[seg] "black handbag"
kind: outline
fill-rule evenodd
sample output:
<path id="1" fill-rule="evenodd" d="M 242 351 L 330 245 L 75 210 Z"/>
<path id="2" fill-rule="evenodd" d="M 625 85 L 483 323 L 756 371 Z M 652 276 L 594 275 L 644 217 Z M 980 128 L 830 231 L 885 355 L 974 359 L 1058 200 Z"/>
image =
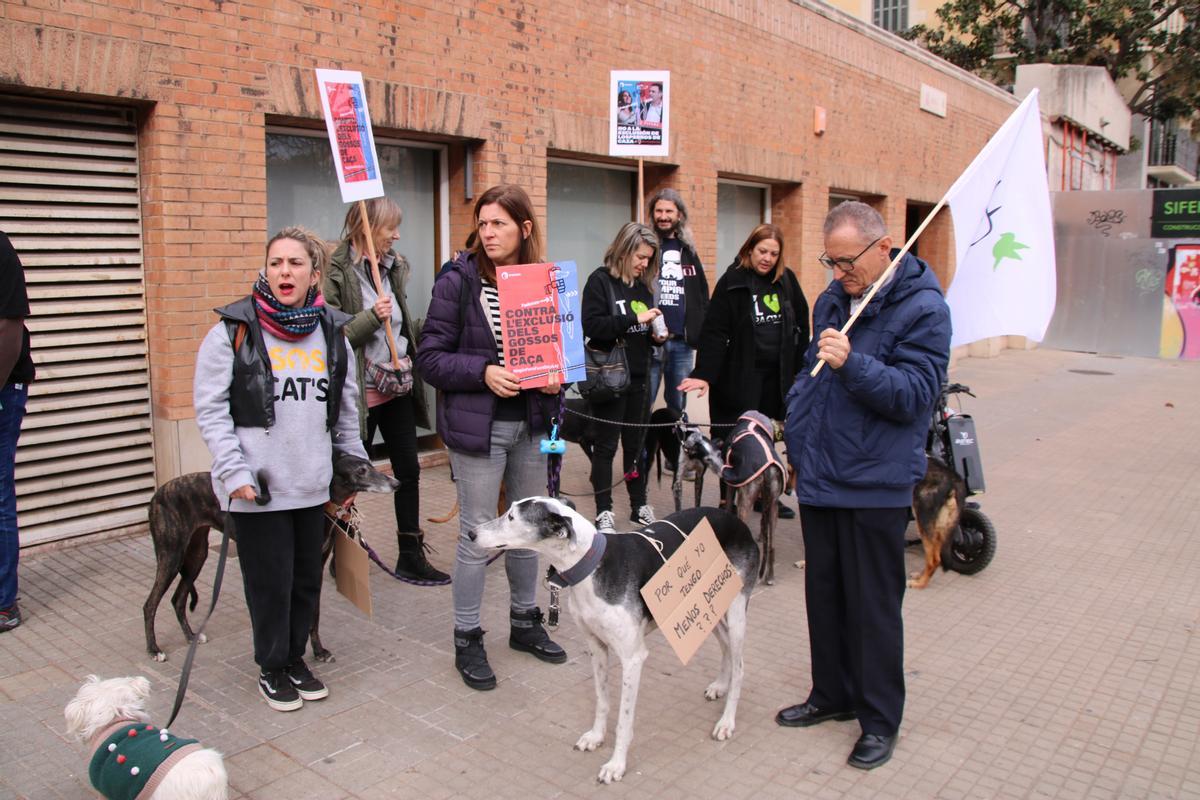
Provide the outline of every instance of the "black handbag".
<path id="1" fill-rule="evenodd" d="M 584 350 L 586 378 L 577 387 L 581 395 L 591 404 L 602 404 L 610 401 L 623 394 L 631 384 L 625 345 L 623 339 L 617 339 L 611 349 L 605 350 L 593 347 L 589 342 L 585 342 Z M 615 303 L 615 297 L 609 278 L 605 276 L 604 284 L 611 308 Z"/>

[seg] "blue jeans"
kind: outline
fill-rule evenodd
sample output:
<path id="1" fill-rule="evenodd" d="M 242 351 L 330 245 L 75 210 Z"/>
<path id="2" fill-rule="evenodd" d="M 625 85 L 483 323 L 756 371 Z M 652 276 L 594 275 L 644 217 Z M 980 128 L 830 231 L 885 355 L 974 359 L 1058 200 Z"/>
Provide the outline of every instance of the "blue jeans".
<path id="1" fill-rule="evenodd" d="M 531 438 L 528 423 L 521 421 L 493 421 L 489 455 L 482 455 L 449 450 L 460 509 L 460 529 L 452 587 L 456 630 L 471 630 L 480 626 L 480 610 L 484 592 L 486 565 L 492 553 L 477 546 L 465 535 L 479 525 L 496 517 L 500 486 L 503 479 L 509 505 L 520 499 L 546 494 L 547 459 L 540 451 L 538 439 Z M 524 549 L 506 550 L 504 558 L 510 591 L 511 610 L 528 611 L 535 606 L 538 571 L 538 557 L 535 551 Z"/>
<path id="2" fill-rule="evenodd" d="M 651 408 L 657 398 L 660 381 L 663 375 L 663 362 L 665 362 L 666 384 L 664 388 L 664 399 L 668 407 L 678 411 L 683 411 L 686 405 L 686 395 L 678 391 L 677 387 L 691 372 L 694 362 L 694 352 L 683 339 L 671 338 L 655 351 L 662 351 L 662 362 L 652 356 L 648 380 Z"/>
<path id="3" fill-rule="evenodd" d="M 0 491 L 0 608 L 7 608 L 16 602 L 18 591 L 18 576 L 19 542 L 14 473 L 16 449 L 28 396 L 28 385 L 9 383 L 0 390 Z"/>

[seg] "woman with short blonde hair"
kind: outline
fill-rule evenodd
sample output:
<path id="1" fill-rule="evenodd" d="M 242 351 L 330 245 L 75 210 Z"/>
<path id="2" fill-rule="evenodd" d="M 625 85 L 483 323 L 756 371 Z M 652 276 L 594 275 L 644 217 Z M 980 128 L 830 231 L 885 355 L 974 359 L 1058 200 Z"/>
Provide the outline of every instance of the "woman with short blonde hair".
<path id="1" fill-rule="evenodd" d="M 596 526 L 600 531 L 615 531 L 615 517 L 612 510 L 613 463 L 619 439 L 623 453 L 623 473 L 630 476 L 638 461 L 644 439 L 644 424 L 649 413 L 647 383 L 652 343 L 661 343 L 667 337 L 653 334 L 650 325 L 663 314 L 654 304 L 652 284 L 658 261 L 658 237 L 650 227 L 631 221 L 620 229 L 604 255 L 604 265 L 593 272 L 585 285 L 581 303 L 583 331 L 593 349 L 608 350 L 620 343 L 625 347 L 630 379 L 628 388 L 619 396 L 597 400 L 592 397 L 591 410 L 593 415 L 612 424 L 597 423 L 596 440 L 591 460 L 591 482 L 596 498 Z M 630 520 L 644 525 L 655 521 L 654 511 L 648 503 L 644 470 L 639 470 L 626 481 L 631 507 Z"/>

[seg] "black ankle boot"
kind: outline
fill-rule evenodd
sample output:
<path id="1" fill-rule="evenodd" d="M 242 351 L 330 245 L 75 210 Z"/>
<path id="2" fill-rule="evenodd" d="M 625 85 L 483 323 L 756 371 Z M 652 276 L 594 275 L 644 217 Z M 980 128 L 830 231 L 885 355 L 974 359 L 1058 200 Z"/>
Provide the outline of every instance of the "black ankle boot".
<path id="1" fill-rule="evenodd" d="M 445 585 L 451 583 L 451 576 L 435 568 L 426 558 L 426 551 L 430 549 L 424 542 L 424 533 L 397 533 L 399 554 L 396 564 L 395 572 L 398 576 L 421 585 Z"/>
<path id="2" fill-rule="evenodd" d="M 478 627 L 471 630 L 454 629 L 455 665 L 466 685 L 474 689 L 483 691 L 494 689 L 496 685 L 496 678 L 488 662 L 486 652 L 482 642 L 484 631 Z"/>
<path id="3" fill-rule="evenodd" d="M 542 624 L 544 617 L 540 609 L 536 607 L 528 611 L 520 612 L 510 609 L 510 648 L 529 653 L 541 660 L 551 663 L 564 663 L 568 658 L 563 648 L 552 641 Z"/>

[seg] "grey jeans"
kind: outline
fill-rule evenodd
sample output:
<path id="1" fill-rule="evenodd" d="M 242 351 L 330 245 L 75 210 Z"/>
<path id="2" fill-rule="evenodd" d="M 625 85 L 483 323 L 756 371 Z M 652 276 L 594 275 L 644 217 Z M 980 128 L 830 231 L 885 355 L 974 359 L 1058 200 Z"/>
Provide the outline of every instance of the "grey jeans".
<path id="1" fill-rule="evenodd" d="M 526 497 L 546 494 L 546 456 L 540 453 L 539 443 L 530 436 L 528 423 L 521 421 L 493 421 L 489 455 L 471 454 L 450 450 L 450 458 L 455 478 L 460 511 L 460 529 L 452 587 L 456 630 L 470 630 L 480 626 L 480 611 L 485 582 L 486 564 L 492 553 L 476 546 L 466 535 L 477 526 L 496 517 L 500 486 L 503 479 L 509 503 Z M 538 575 L 538 556 L 533 550 L 511 550 L 505 552 L 505 566 L 510 588 L 510 605 L 515 611 L 527 611 L 534 608 Z"/>

